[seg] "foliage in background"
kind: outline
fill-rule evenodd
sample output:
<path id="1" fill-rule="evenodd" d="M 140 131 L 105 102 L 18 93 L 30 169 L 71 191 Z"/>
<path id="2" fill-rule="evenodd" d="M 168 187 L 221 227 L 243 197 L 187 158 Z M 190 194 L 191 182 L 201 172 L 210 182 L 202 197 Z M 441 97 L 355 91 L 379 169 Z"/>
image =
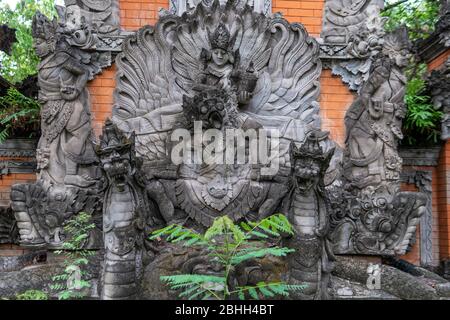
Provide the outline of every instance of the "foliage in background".
<path id="1" fill-rule="evenodd" d="M 407 110 L 402 129 L 405 137 L 401 143 L 402 145 L 411 146 L 429 145 L 438 143 L 441 129 L 440 120 L 441 122 L 442 113 L 434 109 L 430 98 L 426 93 L 426 84 L 425 80 L 427 73 L 427 68 L 426 64 L 420 62 L 417 57 L 413 57 L 406 71 L 408 81 L 407 84 L 405 100 Z M 403 25 L 407 25 L 410 40 L 415 41 L 426 38 L 434 31 L 435 25 L 439 17 L 440 5 L 440 1 L 436 0 L 389 0 L 385 2 L 385 8 L 381 15 L 389 18 L 385 26 L 386 31 L 391 31 Z"/>
<path id="2" fill-rule="evenodd" d="M 198 299 L 212 299 L 223 300 L 237 297 L 243 301 L 247 296 L 254 299 L 269 298 L 281 295 L 288 296 L 291 291 L 299 291 L 304 289 L 305 285 L 289 285 L 283 282 L 260 282 L 255 286 L 230 286 L 233 271 L 235 267 L 243 262 L 269 256 L 283 257 L 295 250 L 269 244 L 269 239 L 280 238 L 282 234 L 294 235 L 293 229 L 285 216 L 281 214 L 277 214 L 257 222 L 244 222 L 236 226 L 228 216 L 218 217 L 209 229 L 203 234 L 198 233 L 194 231 L 175 224 L 153 232 L 150 239 L 154 240 L 163 237 L 167 237 L 167 241 L 174 243 L 182 243 L 187 247 L 199 247 L 207 250 L 211 263 L 217 264 L 220 268 L 217 276 L 204 274 L 189 274 L 161 276 L 161 281 L 165 282 L 172 290 L 181 290 L 179 298 Z"/>
<path id="3" fill-rule="evenodd" d="M 49 297 L 48 297 L 47 293 L 44 292 L 40 290 L 28 290 L 23 293 L 16 295 L 16 299 L 19 300 L 48 300 Z"/>
<path id="4" fill-rule="evenodd" d="M 88 259 L 96 253 L 94 251 L 83 249 L 84 246 L 89 237 L 90 231 L 94 229 L 95 225 L 92 221 L 92 216 L 84 211 L 76 215 L 65 224 L 64 228 L 67 238 L 62 245 L 62 249 L 54 252 L 59 255 L 64 255 L 64 272 L 53 277 L 54 284 L 50 288 L 56 291 L 60 300 L 75 299 L 80 299 L 85 297 L 85 292 L 91 285 L 89 281 L 82 279 L 87 274 L 82 268 L 89 263 Z"/>
<path id="5" fill-rule="evenodd" d="M 428 37 L 433 31 L 439 15 L 440 5 L 439 0 L 408 0 L 404 1 L 400 0 L 385 0 L 385 9 L 383 10 L 381 15 L 389 18 L 385 26 L 387 31 L 392 31 L 402 25 L 406 25 L 409 30 L 409 36 L 412 41 Z"/>
<path id="6" fill-rule="evenodd" d="M 22 0 L 17 3 L 16 8 L 12 8 L 6 3 L 0 3 L 0 24 L 5 24 L 12 28 L 16 29 L 16 35 L 17 41 L 13 46 L 12 51 L 10 56 L 0 51 L 0 76 L 12 83 L 17 83 L 23 80 L 29 76 L 37 73 L 37 68 L 39 60 L 34 51 L 33 46 L 33 39 L 31 30 L 33 17 L 38 10 L 49 17 L 56 16 L 55 4 L 55 0 Z"/>
<path id="7" fill-rule="evenodd" d="M 0 145 L 6 139 L 11 136 L 16 137 L 25 137 L 30 138 L 38 132 L 39 128 L 39 122 L 40 106 L 38 102 L 21 94 L 16 88 L 10 88 L 5 96 L 0 96 Z"/>
<path id="8" fill-rule="evenodd" d="M 425 75 L 427 72 L 426 65 L 420 63 L 419 68 L 422 69 L 416 73 L 418 74 L 410 78 L 407 84 L 405 100 L 407 107 L 407 113 L 403 125 L 403 132 L 405 137 L 402 143 L 403 145 L 426 146 L 432 143 L 436 144 L 440 140 L 441 128 L 441 121 L 443 113 L 435 109 L 431 102 L 431 98 L 426 93 L 426 83 L 424 79 Z"/>

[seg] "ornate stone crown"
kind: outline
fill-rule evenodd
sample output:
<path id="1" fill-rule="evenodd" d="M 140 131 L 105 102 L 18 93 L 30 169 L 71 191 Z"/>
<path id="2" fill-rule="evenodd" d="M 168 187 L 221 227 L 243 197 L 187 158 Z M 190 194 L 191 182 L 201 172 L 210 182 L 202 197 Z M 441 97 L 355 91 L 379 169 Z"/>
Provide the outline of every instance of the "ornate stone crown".
<path id="1" fill-rule="evenodd" d="M 217 49 L 222 49 L 226 51 L 230 50 L 232 46 L 230 33 L 226 27 L 223 23 L 220 23 L 212 35 L 209 35 L 211 47 L 212 50 Z"/>
<path id="2" fill-rule="evenodd" d="M 402 26 L 394 31 L 387 34 L 384 39 L 383 51 L 387 56 L 389 53 L 398 52 L 405 49 L 410 50 L 411 46 L 408 35 L 408 31 L 406 26 Z"/>
<path id="3" fill-rule="evenodd" d="M 32 27 L 32 34 L 33 38 L 36 38 L 48 40 L 56 40 L 56 37 L 58 29 L 58 24 L 56 20 L 51 21 L 44 15 L 38 11 L 33 18 Z"/>
<path id="4" fill-rule="evenodd" d="M 329 160 L 330 155 L 330 151 L 325 153 L 322 148 L 318 142 L 328 136 L 328 132 L 319 132 L 321 133 L 311 132 L 304 143 L 301 147 L 297 147 L 296 143 L 291 143 L 290 150 L 291 161 L 293 164 L 295 160 L 300 159 L 305 159 L 307 158 L 316 160 L 321 162 Z"/>

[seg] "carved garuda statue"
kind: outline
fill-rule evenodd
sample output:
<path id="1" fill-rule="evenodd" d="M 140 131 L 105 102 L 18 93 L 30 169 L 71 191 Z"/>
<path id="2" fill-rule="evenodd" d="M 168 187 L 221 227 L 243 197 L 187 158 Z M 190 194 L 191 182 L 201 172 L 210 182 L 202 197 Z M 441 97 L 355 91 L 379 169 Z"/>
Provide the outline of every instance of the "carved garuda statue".
<path id="1" fill-rule="evenodd" d="M 201 3 L 181 16 L 166 14 L 153 26 L 144 27 L 124 42 L 122 53 L 117 56 L 118 73 L 112 122 L 129 137 L 134 136 L 136 153 L 142 160 L 142 177 L 149 197 L 155 204 L 156 213 L 167 223 L 177 221 L 198 229 L 210 226 L 216 217 L 227 215 L 234 221 L 259 219 L 284 210 L 289 215 L 299 199 L 289 186 L 293 168 L 291 153 L 292 142 L 301 147 L 313 132 L 318 132 L 320 126 L 318 102 L 321 67 L 318 44 L 307 33 L 302 25 L 289 23 L 278 16 L 268 17 L 234 0 L 221 5 L 218 0 L 206 5 Z M 323 194 L 315 192 L 318 187 L 311 185 L 311 191 L 304 194 L 302 199 L 319 205 L 308 212 L 313 227 L 324 233 L 307 253 L 317 258 L 310 261 L 318 269 L 307 275 L 300 269 L 293 278 L 305 275 L 317 286 L 306 296 L 318 298 L 326 296 L 321 287 L 322 265 L 326 264 L 325 239 L 327 228 L 321 227 L 328 212 L 323 206 Z M 304 165 L 315 179 L 328 167 L 327 156 L 323 159 L 319 157 Z M 331 154 L 327 135 L 322 133 L 314 139 L 321 156 Z M 319 161 L 322 165 L 321 170 L 313 170 Z"/>
<path id="2" fill-rule="evenodd" d="M 303 143 L 308 132 L 320 125 L 318 103 L 321 66 L 318 56 L 318 45 L 306 32 L 301 24 L 289 24 L 286 20 L 255 13 L 249 6 L 239 7 L 233 0 L 222 6 L 217 0 L 209 6 L 201 4 L 181 17 L 174 15 L 166 15 L 159 20 L 155 27 L 145 27 L 124 42 L 123 51 L 117 58 L 118 75 L 112 121 L 127 134 L 136 133 L 136 153 L 144 162 L 143 167 L 148 179 L 158 179 L 173 202 L 175 212 L 182 211 L 201 224 L 208 226 L 215 217 L 226 214 L 236 220 L 249 214 L 264 216 L 272 213 L 281 199 L 290 170 L 289 151 L 290 142 Z M 278 173 L 265 175 L 257 165 L 246 164 L 190 163 L 173 164 L 171 154 L 176 145 L 171 140 L 176 129 L 193 129 L 195 121 L 202 121 L 201 129 L 216 129 L 224 133 L 228 129 L 265 129 L 268 141 L 273 140 L 272 147 L 280 149 L 277 159 Z M 273 131 L 278 131 L 280 138 L 278 144 L 271 137 Z M 186 153 L 196 153 L 188 148 Z"/>
<path id="3" fill-rule="evenodd" d="M 402 168 L 402 160 L 397 151 L 398 141 L 403 138 L 401 128 L 406 109 L 404 101 L 406 78 L 403 72 L 409 61 L 409 42 L 406 28 L 401 28 L 384 38 L 383 48 L 372 66 L 369 80 L 363 85 L 360 95 L 351 106 L 347 112 L 345 119 L 347 133 L 343 164 L 344 168 L 344 184 L 339 198 L 344 199 L 342 210 L 335 212 L 333 219 L 334 230 L 333 237 L 336 253 L 383 254 L 387 255 L 404 254 L 421 215 L 426 211 L 427 198 L 423 193 L 400 192 L 400 175 Z"/>

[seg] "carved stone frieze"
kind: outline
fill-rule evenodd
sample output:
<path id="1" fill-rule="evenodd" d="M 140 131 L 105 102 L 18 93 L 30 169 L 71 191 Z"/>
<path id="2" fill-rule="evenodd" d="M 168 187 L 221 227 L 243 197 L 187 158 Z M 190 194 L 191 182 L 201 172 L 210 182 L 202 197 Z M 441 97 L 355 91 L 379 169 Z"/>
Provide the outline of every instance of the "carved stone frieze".
<path id="1" fill-rule="evenodd" d="M 428 196 L 424 193 L 400 192 L 400 176 L 402 169 L 402 160 L 398 153 L 398 141 L 404 137 L 401 131 L 402 121 L 405 114 L 405 106 L 404 101 L 406 78 L 403 72 L 408 63 L 409 42 L 406 28 L 401 28 L 384 38 L 383 48 L 372 66 L 369 79 L 364 83 L 359 96 L 346 113 L 345 122 L 347 132 L 346 137 L 343 164 L 343 181 L 342 188 L 334 189 L 337 194 L 333 198 L 337 203 L 334 207 L 342 207 L 333 213 L 332 221 L 333 229 L 332 237 L 335 252 L 342 254 L 382 254 L 387 255 L 404 254 L 419 222 L 420 218 L 427 210 Z"/>
<path id="2" fill-rule="evenodd" d="M 432 175 L 430 171 L 407 171 L 402 173 L 401 177 L 401 181 L 408 184 L 412 184 L 417 187 L 418 191 L 426 195 L 427 201 L 426 210 L 420 219 L 420 262 L 422 266 L 431 266 L 433 262 L 433 228 L 432 205 Z"/>
<path id="3" fill-rule="evenodd" d="M 371 66 L 372 59 L 381 49 L 382 39 L 384 35 L 384 25 L 385 19 L 380 17 L 380 11 L 383 7 L 383 1 L 377 0 L 327 0 L 325 4 L 324 18 L 321 36 L 321 58 L 325 63 L 326 66 L 332 70 L 333 74 L 341 76 L 344 83 L 348 84 L 351 90 L 359 90 L 363 82 L 367 80 Z"/>
<path id="4" fill-rule="evenodd" d="M 199 3 L 201 3 L 206 6 L 211 6 L 214 1 L 212 0 L 169 0 L 169 13 L 174 14 L 180 16 L 184 13 L 195 8 Z M 264 14 L 265 15 L 272 15 L 272 0 L 237 0 L 238 4 L 242 6 L 247 5 L 253 8 L 255 12 Z M 227 1 L 225 0 L 220 0 L 220 5 L 225 5 Z"/>
<path id="5" fill-rule="evenodd" d="M 442 118 L 441 137 L 442 140 L 446 140 L 450 138 L 450 57 L 443 66 L 437 70 L 432 71 L 427 80 L 427 91 L 428 91 L 435 109 L 441 111 L 443 114 Z"/>

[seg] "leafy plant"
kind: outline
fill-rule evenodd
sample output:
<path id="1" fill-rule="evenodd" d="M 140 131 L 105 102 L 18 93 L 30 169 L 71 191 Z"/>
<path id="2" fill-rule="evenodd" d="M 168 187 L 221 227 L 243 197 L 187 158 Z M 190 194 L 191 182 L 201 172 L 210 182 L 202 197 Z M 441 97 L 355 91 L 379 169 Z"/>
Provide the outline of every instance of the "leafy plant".
<path id="1" fill-rule="evenodd" d="M 39 122 L 40 106 L 38 102 L 21 94 L 18 90 L 12 87 L 8 89 L 7 94 L 0 97 L 0 144 L 10 136 L 21 137 L 25 136 L 30 137 L 38 132 Z"/>
<path id="2" fill-rule="evenodd" d="M 381 13 L 382 16 L 389 18 L 385 26 L 388 32 L 394 30 L 400 26 L 405 25 L 408 27 L 410 39 L 414 41 L 415 40 L 422 39 L 428 37 L 434 30 L 435 25 L 437 21 L 440 7 L 440 1 L 434 0 L 385 0 L 385 8 Z"/>
<path id="3" fill-rule="evenodd" d="M 258 299 L 263 297 L 269 298 L 281 295 L 288 296 L 291 291 L 300 291 L 306 287 L 302 285 L 292 285 L 282 282 L 260 282 L 255 286 L 230 286 L 232 271 L 238 265 L 246 261 L 269 256 L 283 257 L 295 250 L 268 244 L 268 239 L 279 238 L 283 234 L 293 235 L 293 229 L 285 216 L 281 214 L 277 214 L 257 222 L 243 222 L 239 225 L 234 224 L 232 220 L 226 216 L 217 218 L 209 229 L 203 235 L 197 232 L 179 225 L 175 224 L 153 232 L 150 238 L 152 240 L 166 237 L 167 241 L 174 243 L 180 243 L 188 247 L 199 247 L 207 250 L 210 261 L 220 266 L 220 275 L 188 274 L 161 276 L 161 281 L 165 282 L 172 290 L 181 290 L 179 298 L 198 299 L 214 299 L 223 300 L 236 297 L 243 300 L 247 297 Z"/>
<path id="4" fill-rule="evenodd" d="M 48 294 L 40 290 L 28 290 L 23 293 L 16 295 L 16 299 L 19 300 L 48 300 Z"/>
<path id="5" fill-rule="evenodd" d="M 55 251 L 56 254 L 65 256 L 63 273 L 55 276 L 52 279 L 55 283 L 51 285 L 51 289 L 58 291 L 58 297 L 60 300 L 75 299 L 79 299 L 85 296 L 83 289 L 89 288 L 91 285 L 89 281 L 83 279 L 87 272 L 83 270 L 83 266 L 87 265 L 89 261 L 89 257 L 94 255 L 95 252 L 83 248 L 89 236 L 90 231 L 94 229 L 95 225 L 92 221 L 92 215 L 82 212 L 66 222 L 64 230 L 67 234 L 67 239 L 62 246 L 62 250 Z"/>
<path id="6" fill-rule="evenodd" d="M 405 101 L 407 108 L 407 113 L 403 125 L 403 130 L 406 138 L 401 143 L 405 145 L 428 145 L 431 143 L 437 143 L 441 132 L 440 124 L 443 113 L 435 109 L 431 102 L 431 98 L 426 93 L 426 83 L 423 78 L 426 71 L 426 65 L 421 65 L 417 67 L 419 71 L 409 79 L 406 89 Z"/>
<path id="7" fill-rule="evenodd" d="M 17 42 L 13 45 L 10 57 L 5 53 L 0 51 L 0 75 L 12 83 L 16 83 L 21 81 L 29 76 L 37 73 L 37 68 L 39 60 L 35 53 L 33 48 L 32 25 L 32 21 L 33 17 L 38 10 L 47 16 L 52 17 L 56 16 L 55 4 L 55 0 L 21 0 L 16 4 L 15 8 L 11 8 L 9 4 L 4 2 L 0 4 L 0 24 L 6 24 L 11 28 L 16 29 L 16 34 Z"/>

